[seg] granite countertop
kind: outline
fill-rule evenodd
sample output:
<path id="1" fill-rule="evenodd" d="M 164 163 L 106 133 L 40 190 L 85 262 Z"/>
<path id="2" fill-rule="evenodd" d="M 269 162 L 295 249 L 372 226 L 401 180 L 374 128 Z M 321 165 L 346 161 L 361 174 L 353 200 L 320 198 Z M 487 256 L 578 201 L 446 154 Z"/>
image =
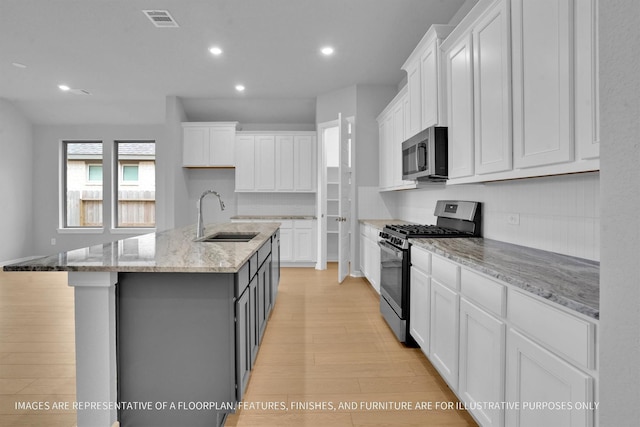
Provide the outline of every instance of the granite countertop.
<path id="1" fill-rule="evenodd" d="M 257 236 L 248 242 L 228 242 L 222 243 L 194 242 L 195 234 L 195 225 L 130 238 L 61 253 L 5 266 L 4 271 L 72 271 L 95 272 L 158 272 L 235 273 L 272 235 L 279 227 L 280 223 L 225 223 L 205 226 L 205 236 L 220 232 L 259 232 Z"/>
<path id="2" fill-rule="evenodd" d="M 229 219 L 236 220 L 314 220 L 318 218 L 316 216 L 308 215 L 237 215 L 232 217 Z"/>
<path id="3" fill-rule="evenodd" d="M 359 221 L 360 223 L 369 225 L 379 230 L 383 229 L 385 225 L 390 224 L 412 224 L 412 222 L 402 220 L 394 219 L 360 219 Z"/>
<path id="4" fill-rule="evenodd" d="M 593 261 L 483 238 L 446 238 L 444 239 L 409 239 L 413 245 L 421 247 L 465 266 L 559 304 L 595 319 L 599 319 L 599 263 Z"/>

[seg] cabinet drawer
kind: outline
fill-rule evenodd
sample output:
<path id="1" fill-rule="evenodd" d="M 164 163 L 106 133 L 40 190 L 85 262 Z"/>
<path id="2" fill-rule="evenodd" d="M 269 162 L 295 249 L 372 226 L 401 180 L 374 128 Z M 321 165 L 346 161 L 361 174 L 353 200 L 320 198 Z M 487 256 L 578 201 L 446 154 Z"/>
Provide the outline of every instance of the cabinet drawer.
<path id="1" fill-rule="evenodd" d="M 422 271 L 424 273 L 428 275 L 431 274 L 431 254 L 427 251 L 419 247 L 411 246 L 411 265 Z"/>
<path id="2" fill-rule="evenodd" d="M 262 265 L 266 259 L 267 259 L 271 252 L 271 245 L 270 241 L 264 244 L 259 248 L 257 253 L 258 257 L 257 263 L 258 267 L 262 266 Z"/>
<path id="3" fill-rule="evenodd" d="M 459 290 L 459 282 L 460 268 L 454 263 L 434 254 L 431 261 L 431 275 L 442 284 L 447 286 L 455 290 Z"/>
<path id="4" fill-rule="evenodd" d="M 595 369 L 595 324 L 588 322 L 517 291 L 509 291 L 507 313 L 508 319 L 519 328 L 551 349 L 589 369 Z"/>
<path id="5" fill-rule="evenodd" d="M 505 313 L 506 290 L 505 286 L 469 270 L 461 269 L 461 293 L 469 299 L 481 305 L 500 317 L 504 317 Z"/>
<path id="6" fill-rule="evenodd" d="M 292 229 L 293 227 L 293 220 L 280 220 L 276 221 L 281 223 L 280 227 L 282 229 Z"/>
<path id="7" fill-rule="evenodd" d="M 258 254 L 256 251 L 251 257 L 248 262 L 249 266 L 249 280 L 254 277 L 258 270 L 259 265 L 258 262 Z"/>
<path id="8" fill-rule="evenodd" d="M 367 226 L 367 237 L 368 237 L 374 241 L 377 242 L 378 240 L 380 230 L 372 226 Z"/>
<path id="9" fill-rule="evenodd" d="M 251 279 L 250 272 L 250 266 L 251 262 L 247 261 L 239 270 L 236 275 L 235 281 L 236 287 L 235 292 L 235 296 L 238 297 L 243 293 L 249 284 Z"/>
<path id="10" fill-rule="evenodd" d="M 314 225 L 314 221 L 312 220 L 296 220 L 292 222 L 295 229 L 312 229 Z"/>

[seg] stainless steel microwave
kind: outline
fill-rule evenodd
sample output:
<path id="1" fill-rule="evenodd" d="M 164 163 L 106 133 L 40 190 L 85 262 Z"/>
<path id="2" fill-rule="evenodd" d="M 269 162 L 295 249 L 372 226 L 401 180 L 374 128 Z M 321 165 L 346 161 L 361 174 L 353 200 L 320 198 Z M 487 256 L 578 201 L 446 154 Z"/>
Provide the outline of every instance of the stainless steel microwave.
<path id="1" fill-rule="evenodd" d="M 425 129 L 402 143 L 402 176 L 404 180 L 443 180 L 448 178 L 448 144 L 447 127 L 434 127 L 436 126 Z"/>

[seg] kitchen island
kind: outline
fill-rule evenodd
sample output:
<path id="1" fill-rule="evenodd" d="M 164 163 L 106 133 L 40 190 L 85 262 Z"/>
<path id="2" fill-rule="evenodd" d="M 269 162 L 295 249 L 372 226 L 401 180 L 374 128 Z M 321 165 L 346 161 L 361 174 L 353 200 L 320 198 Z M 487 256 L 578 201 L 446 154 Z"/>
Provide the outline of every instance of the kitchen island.
<path id="1" fill-rule="evenodd" d="M 4 267 L 4 271 L 68 271 L 68 284 L 75 288 L 76 359 L 76 385 L 78 426 L 111 426 L 117 420 L 121 426 L 222 425 L 226 416 L 241 398 L 272 306 L 275 301 L 279 276 L 279 223 L 232 223 L 206 227 L 204 236 L 222 233 L 255 236 L 244 242 L 194 242 L 195 227 L 191 226 L 65 252 Z"/>

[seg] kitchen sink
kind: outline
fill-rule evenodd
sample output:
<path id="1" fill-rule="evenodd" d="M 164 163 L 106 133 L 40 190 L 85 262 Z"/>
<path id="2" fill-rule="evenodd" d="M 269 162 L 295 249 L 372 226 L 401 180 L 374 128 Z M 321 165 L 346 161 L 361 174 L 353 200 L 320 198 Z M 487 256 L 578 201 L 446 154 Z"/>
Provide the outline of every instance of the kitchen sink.
<path id="1" fill-rule="evenodd" d="M 247 242 L 251 240 L 256 237 L 260 233 L 246 232 L 239 232 L 235 233 L 231 232 L 219 232 L 212 235 L 196 240 L 199 242 L 212 242 L 216 243 L 227 242 L 231 242 L 235 243 L 240 242 Z"/>

